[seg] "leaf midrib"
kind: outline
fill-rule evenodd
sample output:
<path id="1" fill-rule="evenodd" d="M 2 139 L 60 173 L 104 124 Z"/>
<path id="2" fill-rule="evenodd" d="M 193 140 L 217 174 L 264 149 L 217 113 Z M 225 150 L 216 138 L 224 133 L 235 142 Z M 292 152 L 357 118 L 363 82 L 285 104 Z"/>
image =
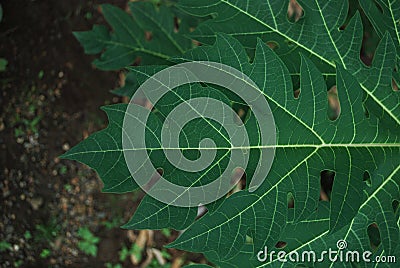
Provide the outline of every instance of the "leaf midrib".
<path id="1" fill-rule="evenodd" d="M 177 150 L 181 151 L 190 150 L 231 150 L 266 149 L 275 149 L 298 148 L 312 148 L 316 149 L 327 148 L 400 148 L 400 143 L 363 143 L 354 143 L 352 144 L 305 144 L 283 145 L 259 145 L 244 147 L 220 147 L 216 148 L 214 147 L 197 147 L 175 148 L 164 147 L 152 148 L 139 148 L 123 149 L 101 150 L 94 150 L 69 154 L 67 156 L 72 156 L 85 154 L 102 153 L 115 152 L 134 151 L 147 150 L 151 151 L 164 150 Z"/>

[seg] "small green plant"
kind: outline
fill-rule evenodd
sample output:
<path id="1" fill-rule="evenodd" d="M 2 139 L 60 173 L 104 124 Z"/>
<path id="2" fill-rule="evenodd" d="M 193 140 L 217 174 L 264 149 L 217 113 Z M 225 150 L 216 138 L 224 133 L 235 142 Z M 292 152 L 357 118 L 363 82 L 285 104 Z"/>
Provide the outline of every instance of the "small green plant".
<path id="1" fill-rule="evenodd" d="M 138 244 L 133 243 L 129 249 L 125 246 L 123 246 L 123 247 L 119 253 L 119 258 L 122 262 L 126 260 L 130 255 L 134 255 L 136 260 L 137 260 L 139 263 L 142 257 L 142 248 L 137 245 Z"/>
<path id="2" fill-rule="evenodd" d="M 86 227 L 80 227 L 78 231 L 78 235 L 81 239 L 82 240 L 78 242 L 78 248 L 83 252 L 88 255 L 90 255 L 94 257 L 97 256 L 97 245 L 101 239 L 95 236 L 94 236 L 92 232 Z"/>
<path id="3" fill-rule="evenodd" d="M 119 264 L 106 263 L 105 266 L 107 268 L 122 268 L 122 266 L 123 265 Z"/>
<path id="4" fill-rule="evenodd" d="M 9 242 L 4 241 L 0 241 L 0 252 L 3 252 L 7 250 L 11 249 L 11 244 L 7 243 Z"/>
<path id="5" fill-rule="evenodd" d="M 40 257 L 42 258 L 46 258 L 50 256 L 51 255 L 51 251 L 48 249 L 42 249 L 41 254 L 40 252 Z"/>
<path id="6" fill-rule="evenodd" d="M 171 266 L 171 264 L 169 263 L 161 264 L 156 260 L 158 259 L 152 259 L 152 260 L 148 266 L 148 268 L 170 268 Z"/>
<path id="7" fill-rule="evenodd" d="M 24 261 L 22 260 L 18 260 L 14 262 L 14 267 L 18 268 L 19 267 L 23 265 L 24 263 Z"/>
<path id="8" fill-rule="evenodd" d="M 0 58 L 0 72 L 2 72 L 6 70 L 8 62 L 5 58 Z"/>
<path id="9" fill-rule="evenodd" d="M 40 70 L 38 74 L 38 78 L 41 80 L 44 76 L 44 71 L 42 70 Z"/>
<path id="10" fill-rule="evenodd" d="M 59 174 L 64 175 L 67 173 L 67 167 L 64 165 L 62 165 L 59 170 Z"/>
<path id="11" fill-rule="evenodd" d="M 66 184 L 65 183 L 64 188 L 67 192 L 70 192 L 72 190 L 73 186 L 70 184 Z"/>
<path id="12" fill-rule="evenodd" d="M 171 230 L 167 228 L 163 228 L 162 230 L 161 228 L 161 233 L 166 237 L 168 238 L 171 237 Z"/>
<path id="13" fill-rule="evenodd" d="M 28 240 L 32 238 L 32 233 L 31 235 L 30 231 L 26 230 L 28 231 L 25 231 L 24 236 L 25 239 Z"/>
<path id="14" fill-rule="evenodd" d="M 118 227 L 123 223 L 123 219 L 121 217 L 117 216 L 116 216 L 110 221 L 105 221 L 101 222 L 102 225 L 106 227 L 107 230 L 110 230 L 114 228 Z"/>
<path id="15" fill-rule="evenodd" d="M 55 218 L 51 218 L 46 224 L 39 224 L 35 226 L 36 230 L 35 235 L 34 237 L 36 241 L 44 241 L 51 242 L 55 239 L 57 235 L 60 230 L 60 227 Z"/>

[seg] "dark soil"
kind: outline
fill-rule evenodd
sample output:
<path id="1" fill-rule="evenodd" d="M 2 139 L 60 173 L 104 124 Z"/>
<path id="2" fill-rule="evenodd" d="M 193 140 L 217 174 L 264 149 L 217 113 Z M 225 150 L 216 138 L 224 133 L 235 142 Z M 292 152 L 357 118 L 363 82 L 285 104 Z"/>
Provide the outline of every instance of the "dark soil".
<path id="1" fill-rule="evenodd" d="M 101 105 L 122 101 L 108 92 L 119 85 L 119 72 L 104 72 L 93 68 L 91 62 L 95 57 L 85 56 L 81 47 L 73 36 L 72 31 L 89 30 L 93 24 L 104 23 L 97 6 L 104 2 L 125 6 L 126 1 L 97 1 L 72 0 L 52 1 L 48 0 L 34 1 L 13 0 L 0 2 L 3 8 L 4 16 L 0 26 L 0 57 L 9 61 L 5 72 L 0 72 L 0 162 L 1 166 L 0 181 L 0 267 L 65 267 L 105 267 L 106 263 L 121 264 L 125 267 L 167 267 L 158 265 L 151 253 L 163 250 L 171 256 L 163 258 L 174 267 L 179 267 L 190 260 L 201 261 L 203 257 L 195 255 L 185 256 L 180 251 L 162 249 L 162 246 L 173 240 L 178 234 L 165 235 L 159 232 L 121 230 L 117 227 L 131 216 L 141 197 L 141 193 L 122 195 L 101 194 L 101 182 L 92 170 L 75 162 L 61 160 L 57 157 L 95 131 L 106 126 L 106 116 L 98 109 Z M 78 246 L 79 241 L 78 230 L 86 226 L 99 239 L 97 257 L 87 255 Z M 144 244 L 137 258 L 131 256 L 121 261 L 118 254 L 122 247 L 131 247 L 132 243 Z"/>

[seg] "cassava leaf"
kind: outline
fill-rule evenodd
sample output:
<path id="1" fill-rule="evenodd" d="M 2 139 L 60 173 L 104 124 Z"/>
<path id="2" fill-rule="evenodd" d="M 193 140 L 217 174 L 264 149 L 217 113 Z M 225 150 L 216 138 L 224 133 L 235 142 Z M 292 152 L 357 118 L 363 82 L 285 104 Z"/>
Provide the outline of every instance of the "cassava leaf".
<path id="1" fill-rule="evenodd" d="M 192 15 L 201 17 L 213 14 L 214 18 L 201 23 L 190 36 L 202 42 L 210 44 L 215 39 L 215 32 L 223 32 L 238 38 L 247 47 L 255 48 L 256 36 L 267 42 L 274 42 L 279 47 L 275 50 L 287 65 L 290 71 L 296 73 L 300 64 L 294 65 L 296 55 L 290 52 L 294 50 L 309 56 L 318 66 L 322 63 L 332 68 L 343 67 L 355 76 L 364 92 L 371 110 L 374 114 L 390 124 L 391 129 L 398 130 L 394 127 L 400 124 L 400 92 L 393 92 L 391 84 L 391 74 L 395 65 L 396 53 L 392 39 L 382 32 L 383 39 L 376 53 L 380 58 L 376 60 L 371 68 L 366 67 L 359 58 L 363 33 L 362 23 L 358 12 L 351 18 L 344 30 L 338 30 L 345 22 L 348 11 L 348 0 L 330 1 L 313 0 L 309 1 L 298 1 L 305 12 L 298 22 L 290 22 L 287 15 L 287 1 L 281 1 L 247 0 L 243 1 L 229 0 L 208 0 L 204 1 L 188 0 L 179 1 L 179 7 Z M 319 68 L 321 72 L 331 73 L 329 67 Z M 394 7 L 398 6 L 398 1 L 391 1 Z M 390 68 L 390 72 L 386 72 L 386 68 Z M 392 19 L 398 18 L 397 13 Z M 234 22 L 241 21 L 240 25 Z"/>
<path id="2" fill-rule="evenodd" d="M 130 14 L 114 6 L 107 4 L 101 6 L 103 14 L 106 20 L 114 31 L 110 33 L 106 26 L 100 25 L 95 25 L 91 31 L 83 32 L 75 32 L 74 34 L 84 48 L 87 54 L 97 54 L 102 53 L 100 57 L 93 62 L 99 69 L 108 70 L 116 70 L 131 65 L 139 56 L 141 64 L 158 63 L 166 63 L 168 58 L 175 55 L 179 55 L 188 49 L 192 46 L 191 40 L 184 37 L 182 33 L 188 32 L 189 28 L 184 20 L 179 25 L 179 33 L 176 32 L 174 22 L 175 15 L 170 8 L 163 4 L 157 6 L 148 2 L 129 2 Z"/>

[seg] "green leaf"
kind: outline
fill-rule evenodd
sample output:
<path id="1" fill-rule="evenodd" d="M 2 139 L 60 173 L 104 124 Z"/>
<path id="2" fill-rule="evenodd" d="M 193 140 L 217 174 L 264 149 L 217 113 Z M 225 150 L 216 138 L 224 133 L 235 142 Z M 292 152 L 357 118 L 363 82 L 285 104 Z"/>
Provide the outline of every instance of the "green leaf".
<path id="1" fill-rule="evenodd" d="M 137 185 L 134 181 L 125 163 L 122 148 L 122 132 L 121 125 L 127 105 L 121 104 L 109 106 L 101 108 L 108 114 L 109 124 L 107 128 L 90 136 L 75 147 L 60 157 L 78 161 L 87 165 L 94 169 L 100 176 L 104 184 L 103 191 L 106 192 L 129 192 L 137 189 Z"/>
<path id="2" fill-rule="evenodd" d="M 327 88 L 322 74 L 307 57 L 301 56 L 300 77 L 300 96 L 296 99 L 293 95 L 293 87 L 289 71 L 278 56 L 259 39 L 255 53 L 254 60 L 251 64 L 242 46 L 237 40 L 226 35 L 218 35 L 214 46 L 203 46 L 190 51 L 173 61 L 207 60 L 227 64 L 245 73 L 258 85 L 271 107 L 276 122 L 277 138 L 276 154 L 272 169 L 262 186 L 254 192 L 243 190 L 228 197 L 189 227 L 170 247 L 199 252 L 205 252 L 208 257 L 218 263 L 228 263 L 239 256 L 255 256 L 256 252 L 265 246 L 272 248 L 292 226 L 304 223 L 310 228 L 309 219 L 320 205 L 320 173 L 324 170 L 331 170 L 335 172 L 333 189 L 326 217 L 313 219 L 323 223 L 323 227 L 301 232 L 308 238 L 323 234 L 330 239 L 352 223 L 370 201 L 365 193 L 369 193 L 367 184 L 363 182 L 364 173 L 368 171 L 373 182 L 386 175 L 378 168 L 384 163 L 390 163 L 385 167 L 386 172 L 397 174 L 400 162 L 398 157 L 400 152 L 399 137 L 380 125 L 378 119 L 372 115 L 366 116 L 363 107 L 363 91 L 355 77 L 341 66 L 337 66 L 336 83 L 341 110 L 339 118 L 332 122 L 328 117 Z M 63 156 L 83 162 L 97 169 L 105 184 L 121 185 L 128 180 L 130 184 L 115 188 L 116 192 L 132 191 L 133 180 L 122 157 L 121 128 L 126 105 L 112 105 L 104 108 L 108 114 L 110 123 L 108 128 L 93 135 Z M 219 175 L 220 170 L 211 168 L 205 172 L 191 174 L 178 170 L 165 161 L 165 156 L 161 155 L 160 130 L 162 121 L 175 106 L 192 98 L 206 96 L 231 104 L 225 91 L 218 92 L 215 88 L 189 84 L 173 90 L 157 103 L 147 122 L 146 142 L 148 150 L 154 151 L 151 158 L 155 165 L 163 168 L 163 176 L 172 182 L 184 185 L 197 180 L 200 175 L 206 178 L 200 183 L 205 183 Z M 143 229 L 147 228 L 158 229 L 170 227 L 179 229 L 184 228 L 194 220 L 196 210 L 171 206 L 146 197 L 142 202 L 132 219 L 123 227 Z M 186 126 L 182 131 L 187 138 L 180 143 L 184 149 L 197 148 L 199 141 L 206 137 L 212 138 L 219 147 L 219 153 L 213 163 L 219 163 L 222 169 L 227 157 L 225 133 L 213 131 L 213 126 L 208 120 L 200 120 Z M 250 152 L 256 161 L 250 161 L 245 173 L 250 178 L 259 157 L 261 148 L 256 148 L 259 135 L 256 122 L 250 112 L 246 125 L 252 144 Z M 152 75 L 156 68 L 138 67 L 132 69 L 140 80 Z M 384 243 L 386 252 L 391 252 L 397 240 L 393 239 Z M 287 196 L 290 192 L 294 198 L 294 209 L 287 209 Z M 251 251 L 245 244 L 247 235 L 252 239 Z M 398 188 L 398 181 L 388 184 L 392 190 Z M 391 235 L 396 234 L 396 230 L 391 230 Z M 384 202 L 388 207 L 391 202 Z"/>
<path id="3" fill-rule="evenodd" d="M 304 16 L 298 21 L 294 23 L 289 21 L 287 17 L 287 1 L 280 1 L 248 0 L 244 1 L 226 0 L 208 0 L 204 1 L 188 0 L 182 0 L 179 4 L 180 8 L 192 15 L 201 17 L 214 14 L 213 18 L 200 24 L 190 36 L 195 39 L 208 44 L 213 42 L 216 32 L 224 32 L 239 39 L 245 47 L 255 48 L 256 37 L 260 37 L 264 42 L 274 42 L 279 46 L 276 50 L 291 72 L 298 70 L 292 63 L 297 61 L 295 53 L 301 52 L 309 56 L 318 65 L 323 64 L 332 68 L 343 67 L 355 76 L 365 95 L 373 113 L 388 122 L 392 130 L 397 131 L 395 127 L 400 124 L 400 92 L 393 92 L 391 85 L 391 76 L 395 63 L 396 54 L 390 36 L 385 36 L 376 52 L 377 58 L 371 68 L 366 67 L 361 61 L 359 57 L 362 41 L 363 29 L 360 17 L 358 12 L 351 18 L 344 30 L 338 30 L 345 22 L 348 11 L 348 0 L 330 1 L 315 0 L 309 1 L 299 1 L 304 11 Z M 330 69 L 328 67 L 318 68 L 323 72 Z M 396 8 L 399 1 L 392 1 Z M 386 68 L 390 68 L 390 73 L 386 72 Z M 399 16 L 397 12 L 393 19 Z M 242 22 L 240 24 L 234 23 L 238 21 Z"/>
<path id="4" fill-rule="evenodd" d="M 342 68 L 338 67 L 337 80 L 338 94 L 342 112 L 337 120 L 331 122 L 327 116 L 327 91 L 321 74 L 307 58 L 302 57 L 301 76 L 301 90 L 299 98 L 295 100 L 288 72 L 273 52 L 260 41 L 257 47 L 253 64 L 238 60 L 243 54 L 235 40 L 221 35 L 213 48 L 203 47 L 186 54 L 185 60 L 201 60 L 201 55 L 207 55 L 207 59 L 233 65 L 239 65 L 241 70 L 252 70 L 246 73 L 262 89 L 264 95 L 268 100 L 274 113 L 278 136 L 275 159 L 272 169 L 263 185 L 256 191 L 251 193 L 244 191 L 231 195 L 215 212 L 207 214 L 197 221 L 175 241 L 169 246 L 192 251 L 215 251 L 220 260 L 228 260 L 236 255 L 244 244 L 246 234 L 250 231 L 254 234 L 253 238 L 255 249 L 267 245 L 271 247 L 275 244 L 288 221 L 286 197 L 289 192 L 293 193 L 295 202 L 294 215 L 295 222 L 306 219 L 317 207 L 319 195 L 319 184 L 320 172 L 325 169 L 334 170 L 336 174 L 330 206 L 329 229 L 331 234 L 338 231 L 351 221 L 356 214 L 364 197 L 363 172 L 368 171 L 371 175 L 380 163 L 387 161 L 393 155 L 399 155 L 398 138 L 379 126 L 376 118 L 365 116 L 362 105 L 362 90 L 353 76 Z M 226 59 L 218 55 L 227 55 Z"/>
<path id="5" fill-rule="evenodd" d="M 400 1 L 382 0 L 359 0 L 360 5 L 363 10 L 371 23 L 375 29 L 379 37 L 383 38 L 387 31 L 394 41 L 395 46 L 397 51 L 397 71 L 393 70 L 393 76 L 399 86 L 400 84 L 400 76 L 399 72 L 400 62 L 400 21 Z"/>
<path id="6" fill-rule="evenodd" d="M 129 2 L 130 14 L 114 6 L 107 4 L 101 6 L 104 17 L 114 31 L 111 34 L 105 26 L 95 25 L 91 31 L 83 32 L 75 32 L 74 34 L 84 48 L 86 54 L 95 54 L 102 53 L 99 59 L 95 59 L 94 63 L 99 69 L 108 70 L 116 70 L 130 65 L 139 57 L 141 64 L 156 63 L 166 63 L 169 57 L 180 54 L 192 46 L 191 41 L 183 37 L 183 33 L 188 32 L 188 27 L 184 20 L 179 24 L 179 33 L 176 32 L 174 22 L 174 14 L 171 9 L 165 5 L 156 6 L 151 3 L 145 2 Z"/>
<path id="7" fill-rule="evenodd" d="M 171 37 L 175 34 L 179 44 L 182 32 L 176 33 L 158 21 L 161 9 L 147 4 L 149 16 L 133 12 L 132 17 L 112 6 L 104 5 L 104 15 L 115 31 L 111 34 L 102 25 L 80 36 L 88 53 L 103 53 L 98 63 L 102 69 L 112 69 L 130 65 L 138 56 L 145 60 L 143 64 L 158 63 L 164 65 L 131 67 L 125 86 L 115 91 L 119 95 L 132 96 L 140 85 L 154 74 L 171 64 L 194 61 L 211 61 L 226 64 L 244 73 L 254 81 L 271 107 L 275 119 L 277 138 L 274 163 L 263 184 L 254 192 L 247 188 L 258 165 L 263 165 L 263 147 L 260 143 L 260 129 L 252 110 L 237 96 L 224 89 L 214 85 L 187 84 L 171 90 L 158 103 L 151 103 L 153 107 L 147 122 L 142 122 L 140 115 L 146 108 L 138 106 L 135 116 L 146 129 L 146 149 L 154 166 L 160 169 L 163 177 L 172 183 L 190 187 L 207 184 L 221 175 L 229 160 L 233 148 L 226 132 L 217 122 L 203 118 L 194 119 L 181 129 L 178 149 L 190 160 L 199 158 L 199 142 L 206 138 L 212 139 L 217 146 L 217 152 L 209 167 L 196 173 L 181 170 L 170 163 L 164 154 L 161 139 L 161 130 L 167 117 L 176 106 L 198 97 L 208 97 L 245 111 L 245 129 L 249 136 L 250 146 L 245 148 L 250 160 L 245 170 L 246 188 L 205 206 L 209 212 L 197 219 L 198 208 L 178 207 L 163 203 L 149 196 L 145 196 L 132 218 L 122 227 L 130 229 L 187 229 L 169 247 L 204 253 L 208 260 L 221 267 L 296 267 L 297 262 L 280 262 L 276 256 L 261 263 L 256 257 L 258 252 L 266 247 L 271 250 L 283 250 L 287 253 L 314 250 L 317 254 L 329 248 L 336 250 L 338 240 L 345 240 L 349 247 L 345 250 L 372 251 L 374 256 L 400 256 L 400 222 L 398 205 L 400 198 L 400 93 L 392 90 L 392 79 L 398 79 L 400 40 L 398 36 L 399 1 L 360 1 L 361 6 L 381 39 L 376 49 L 371 67 L 363 65 L 359 57 L 363 34 L 363 28 L 359 12 L 347 19 L 349 1 L 299 1 L 305 13 L 296 23 L 287 18 L 287 1 L 253 0 L 240 1 L 228 0 L 182 0 L 179 5 L 186 13 L 205 19 L 190 36 L 204 44 L 190 51 L 190 41 L 178 51 L 168 53 L 163 49 L 171 46 Z M 121 193 L 132 191 L 138 187 L 127 167 L 122 142 L 123 123 L 127 105 L 120 104 L 103 107 L 109 118 L 109 127 L 94 134 L 62 156 L 80 161 L 95 169 L 105 184 L 103 191 Z M 327 88 L 336 85 L 340 109 L 338 119 L 330 120 Z M 327 170 L 335 175 L 328 201 L 320 201 L 322 173 Z M 332 262 L 328 259 L 311 265 L 319 267 L 371 267 L 366 263 Z M 81 246 L 90 249 L 99 241 L 88 237 Z M 144 32 L 153 32 L 153 40 L 145 40 Z M 171 12 L 182 19 L 185 15 L 175 11 Z M 157 31 L 163 32 L 159 38 L 154 35 Z M 300 92 L 295 98 L 294 93 L 298 88 Z M 159 57 L 154 52 L 166 56 Z"/>

